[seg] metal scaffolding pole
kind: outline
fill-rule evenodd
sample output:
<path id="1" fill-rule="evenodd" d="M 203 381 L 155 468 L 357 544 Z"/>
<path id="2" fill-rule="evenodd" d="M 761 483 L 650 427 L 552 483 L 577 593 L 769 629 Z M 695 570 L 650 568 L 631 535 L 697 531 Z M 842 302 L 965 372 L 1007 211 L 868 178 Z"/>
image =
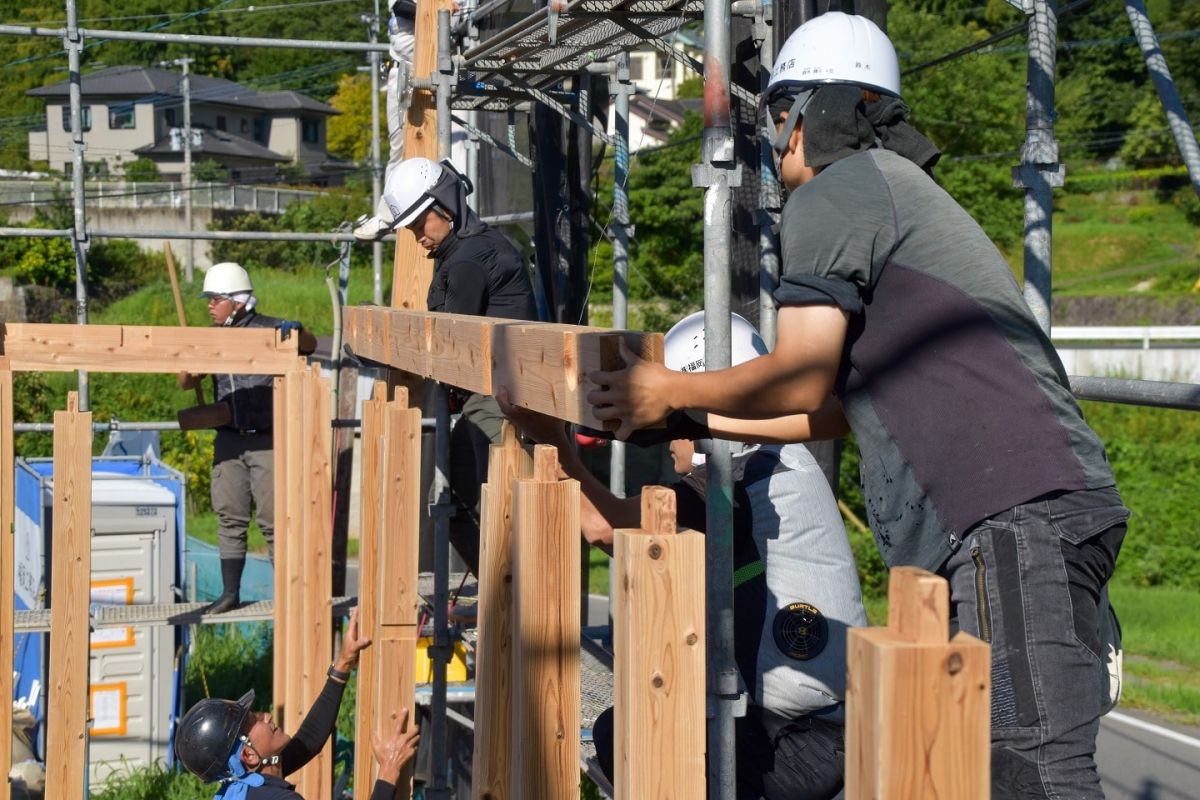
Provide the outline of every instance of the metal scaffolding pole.
<path id="1" fill-rule="evenodd" d="M 75 31 L 81 40 L 87 37 L 112 40 L 169 43 L 226 47 L 263 47 L 289 49 L 304 49 L 353 52 L 387 51 L 388 45 L 363 43 L 316 40 L 179 34 L 76 28 L 71 25 L 69 12 L 68 28 L 49 28 L 34 26 L 0 25 L 0 35 L 29 35 L 65 39 L 70 31 Z M 74 6 L 68 0 L 68 9 Z"/>
<path id="2" fill-rule="evenodd" d="M 371 204 L 372 214 L 378 206 L 381 194 L 381 159 L 379 91 L 380 55 L 378 50 L 372 50 L 369 55 L 369 62 L 371 89 L 371 123 L 372 127 L 370 156 L 371 160 L 372 187 Z M 381 241 L 374 241 L 372 247 L 373 283 L 373 301 L 375 305 L 383 305 L 382 274 L 382 253 L 383 245 Z M 374 11 L 368 24 L 369 40 L 372 45 L 376 43 L 377 30 L 380 19 L 379 1 L 375 0 Z"/>
<path id="3" fill-rule="evenodd" d="M 1054 137 L 1056 49 L 1057 45 L 1057 10 L 1055 0 L 1035 0 L 1029 24 L 1028 43 L 1026 136 L 1021 152 L 1021 165 L 1014 170 L 1014 185 L 1025 189 L 1024 210 L 1024 297 L 1040 327 L 1049 333 L 1051 322 L 1052 188 L 1063 184 L 1064 168 L 1058 161 L 1058 145 Z"/>
<path id="4" fill-rule="evenodd" d="M 189 68 L 192 58 L 183 58 L 176 61 L 182 67 L 181 90 L 183 99 L 184 143 L 184 181 L 185 225 L 188 232 L 192 231 L 194 226 L 193 207 L 193 193 L 194 187 L 193 176 L 192 142 L 193 131 L 191 117 L 190 73 Z M 194 240 L 188 239 L 186 251 L 187 255 L 184 266 L 185 282 L 190 283 L 194 282 L 195 251 Z"/>
<path id="5" fill-rule="evenodd" d="M 436 499 L 433 511 L 435 522 L 434 565 L 434 642 L 431 652 L 433 665 L 430 732 L 431 736 L 431 752 L 430 783 L 425 789 L 425 796 L 433 800 L 449 800 L 451 793 L 448 780 L 447 747 L 447 670 L 452 648 L 447 616 L 448 611 L 450 546 L 449 541 L 449 518 L 454 511 L 449 489 L 449 442 L 450 426 L 448 389 L 440 384 L 436 400 L 436 441 L 434 491 Z M 450 12 L 442 8 L 438 13 L 438 45 L 437 70 L 434 74 L 439 158 L 449 158 L 451 149 L 450 94 L 453 87 L 454 74 L 450 46 Z"/>
<path id="6" fill-rule="evenodd" d="M 628 272 L 629 212 L 627 190 L 629 163 L 629 113 L 630 97 L 635 90 L 630 78 L 629 52 L 622 52 L 616 58 L 616 78 L 612 90 L 615 100 L 615 164 L 612 219 L 613 275 L 612 328 L 621 329 L 628 327 Z M 614 439 L 610 456 L 610 490 L 619 497 L 626 497 L 626 452 L 625 443 Z"/>
<path id="7" fill-rule="evenodd" d="M 1193 189 L 1200 197 L 1200 154 L 1195 133 L 1183 108 L 1179 94 L 1159 45 L 1158 39 L 1150 22 L 1143 0 L 1126 0 L 1125 7 L 1138 43 L 1167 116 L 1168 123 L 1187 168 Z"/>
<path id="8" fill-rule="evenodd" d="M 731 121 L 730 94 L 730 0 L 718 0 L 704 5 L 705 72 L 702 162 L 693 169 L 693 185 L 704 187 L 705 353 L 706 369 L 724 369 L 731 364 L 730 307 L 733 187 L 739 183 Z M 706 461 L 708 474 L 706 548 L 708 736 L 707 743 L 708 796 L 717 800 L 731 800 L 736 796 L 735 721 L 739 698 L 738 674 L 734 654 L 732 527 L 732 465 L 729 441 L 715 440 Z"/>
<path id="9" fill-rule="evenodd" d="M 72 240 L 76 273 L 76 323 L 85 326 L 88 320 L 86 253 L 88 245 L 84 199 L 85 160 L 84 156 L 86 145 L 83 139 L 81 85 L 81 54 L 83 47 L 82 31 L 77 27 L 77 17 L 75 0 L 66 0 L 67 27 L 63 36 L 69 67 L 69 96 L 73 157 L 72 165 L 73 205 L 73 219 Z M 78 370 L 78 410 L 83 411 L 90 409 L 89 375 L 85 370 Z"/>
<path id="10" fill-rule="evenodd" d="M 759 331 L 768 347 L 774 349 L 776 337 L 777 310 L 774 299 L 774 291 L 778 286 L 780 271 L 779 238 L 774 232 L 782 208 L 782 189 L 774 168 L 774 160 L 771 149 L 770 122 L 765 122 L 759 133 L 759 197 L 760 201 L 759 220 L 760 251 L 759 290 Z M 760 70 L 760 92 L 765 92 L 769 79 L 769 67 L 774 61 L 774 36 L 768 25 L 763 25 L 760 31 L 763 35 L 759 45 L 759 63 L 766 68 Z M 760 7 L 765 12 L 771 6 L 764 4 Z"/>

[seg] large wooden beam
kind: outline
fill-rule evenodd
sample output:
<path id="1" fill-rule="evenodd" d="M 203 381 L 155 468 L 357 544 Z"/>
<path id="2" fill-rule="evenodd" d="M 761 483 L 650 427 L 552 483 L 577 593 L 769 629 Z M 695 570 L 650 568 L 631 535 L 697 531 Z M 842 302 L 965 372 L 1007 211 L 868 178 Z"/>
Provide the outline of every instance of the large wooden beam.
<path id="1" fill-rule="evenodd" d="M 662 363 L 662 335 L 583 326 L 517 321 L 492 318 L 358 306 L 346 309 L 344 332 L 347 345 L 359 356 L 477 393 L 490 394 L 502 385 L 508 388 L 513 404 L 598 429 L 605 425 L 595 418 L 585 396 L 591 386 L 587 376 L 595 370 L 619 365 L 619 339 L 623 338 L 633 351 L 646 360 Z"/>
<path id="2" fill-rule="evenodd" d="M 990 796 L 990 645 L 963 632 L 948 640 L 948 585 L 946 580 L 914 567 L 893 568 L 889 588 L 889 625 L 885 628 L 853 628 L 849 631 L 846 739 L 846 800 L 914 800 L 931 796 L 982 800 Z"/>
<path id="3" fill-rule="evenodd" d="M 172 373 L 184 368 L 195 374 L 221 373 L 230 374 L 280 374 L 295 369 L 298 352 L 296 335 L 282 340 L 278 331 L 266 328 L 189 328 L 112 325 L 78 325 L 23 323 L 0 323 L 0 354 L 7 356 L 13 371 L 71 371 L 82 369 L 93 372 Z"/>
<path id="4" fill-rule="evenodd" d="M 522 447 L 511 423 L 505 422 L 502 427 L 502 442 L 490 446 L 487 483 L 481 487 L 481 507 L 476 669 L 475 733 L 472 767 L 472 797 L 476 800 L 508 800 L 511 780 L 512 648 L 513 631 L 512 610 L 512 550 L 513 482 L 531 476 L 532 460 Z"/>
<path id="5" fill-rule="evenodd" d="M 396 308 L 424 311 L 427 307 L 427 295 L 432 275 L 432 262 L 409 231 L 399 230 L 397 236 L 394 257 L 391 305 Z M 431 89 L 414 89 L 405 119 L 404 158 L 423 157 L 437 161 L 441 157 L 438 151 L 436 102 Z M 438 40 L 437 15 L 440 9 L 452 10 L 452 0 L 417 0 L 414 27 L 415 42 L 413 58 L 413 74 L 414 78 L 429 79 L 437 69 L 437 46 Z"/>
<path id="6" fill-rule="evenodd" d="M 46 742 L 46 797 L 83 798 L 85 790 L 88 717 L 89 627 L 91 532 L 91 471 L 92 413 L 78 411 L 78 394 L 69 393 L 67 410 L 55 412 L 53 446 L 54 485 L 50 660 Z"/>
<path id="7" fill-rule="evenodd" d="M 0 670 L 0 697 L 13 698 L 14 624 L 14 596 L 15 586 L 14 563 L 15 558 L 13 528 L 15 509 L 12 374 L 6 359 L 0 358 L 0 664 L 11 666 Z M 11 736 L 0 736 L 0 774 L 7 775 L 11 768 Z M 12 704 L 0 701 L 0 731 L 9 731 L 12 727 Z M 0 782 L 0 800 L 10 800 L 10 783 L 5 780 Z"/>
<path id="8" fill-rule="evenodd" d="M 705 749 L 705 537 L 694 531 L 676 532 L 675 492 L 663 487 L 646 487 L 641 494 L 641 528 L 615 530 L 613 566 L 616 571 L 614 700 L 615 706 L 614 788 L 616 800 L 629 800 L 704 797 L 706 793 Z"/>
<path id="9" fill-rule="evenodd" d="M 557 481 L 557 450 L 540 444 L 535 449 L 532 478 L 516 480 L 514 491 L 514 616 L 511 798 L 579 798 L 580 664 L 580 562 L 579 483 L 574 480 Z"/>

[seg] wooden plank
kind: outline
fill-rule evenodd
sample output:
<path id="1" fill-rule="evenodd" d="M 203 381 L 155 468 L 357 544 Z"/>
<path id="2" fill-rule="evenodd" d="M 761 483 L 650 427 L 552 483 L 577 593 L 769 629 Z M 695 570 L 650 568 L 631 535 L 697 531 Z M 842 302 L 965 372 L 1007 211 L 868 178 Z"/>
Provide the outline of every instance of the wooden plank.
<path id="1" fill-rule="evenodd" d="M 614 615 L 616 641 L 614 678 L 615 724 L 615 795 L 618 800 L 704 797 L 706 792 L 705 759 L 705 561 L 704 536 L 693 531 L 675 533 L 675 493 L 664 487 L 647 487 L 642 494 L 642 528 L 615 530 L 614 555 L 618 592 Z"/>
<path id="2" fill-rule="evenodd" d="M 273 381 L 273 417 L 275 560 L 281 571 L 273 576 L 274 617 L 273 621 L 272 712 L 275 720 L 285 720 L 285 691 L 288 662 L 288 637 L 290 616 L 287 605 L 288 583 L 282 572 L 288 563 L 288 552 L 292 534 L 288 518 L 289 467 L 293 462 L 288 456 L 288 434 L 291 409 L 287 399 L 288 384 L 285 377 L 276 377 Z"/>
<path id="3" fill-rule="evenodd" d="M 416 625 L 421 601 L 418 591 L 419 530 L 421 509 L 420 478 L 421 415 L 419 409 L 406 407 L 407 393 L 399 393 L 388 407 L 388 427 L 384 445 L 386 455 L 383 534 L 380 549 L 381 564 L 386 565 L 380 579 L 388 588 L 379 600 L 379 622 L 384 625 Z"/>
<path id="4" fill-rule="evenodd" d="M 894 569 L 888 600 L 908 607 L 894 618 L 909 628 L 856 628 L 849 630 L 846 741 L 846 797 L 850 800 L 915 800 L 932 796 L 983 800 L 990 796 L 990 646 L 962 632 L 947 642 L 941 625 L 931 623 L 940 592 L 945 590 L 945 580 L 916 570 L 898 576 Z M 913 628 L 924 632 L 925 642 L 914 639 Z M 932 590 L 930 578 L 943 584 L 941 590 Z"/>
<path id="5" fill-rule="evenodd" d="M 369 358 L 368 353 L 380 354 L 375 338 L 385 316 L 391 341 L 387 352 L 378 362 L 471 391 L 489 393 L 500 386 L 507 386 L 513 404 L 590 427 L 603 427 L 586 401 L 590 372 L 619 364 L 617 339 L 622 336 L 633 350 L 654 363 L 662 363 L 662 335 L 579 326 L 527 322 L 470 316 L 359 307 L 344 334 L 351 351 Z"/>
<path id="6" fill-rule="evenodd" d="M 433 272 L 433 263 L 409 231 L 401 229 L 397 233 L 393 272 L 391 307 L 425 311 L 427 307 L 427 295 Z M 436 161 L 450 153 L 440 154 L 437 138 L 437 116 L 433 92 L 427 89 L 414 89 L 405 119 L 404 142 L 404 158 L 423 157 Z M 452 10 L 452 0 L 417 0 L 414 27 L 415 43 L 413 57 L 413 78 L 429 79 L 437 69 L 438 17 L 438 10 Z"/>
<path id="7" fill-rule="evenodd" d="M 53 558 L 51 596 L 51 630 L 46 745 L 46 797 L 79 798 L 85 795 L 87 732 L 90 711 L 88 707 L 89 633 L 88 608 L 90 600 L 91 474 L 92 413 L 79 411 L 77 393 L 69 393 L 67 410 L 54 412 Z"/>
<path id="8" fill-rule="evenodd" d="M 521 446 L 512 423 L 503 422 L 500 443 L 489 445 L 488 483 L 481 487 L 480 563 L 476 655 L 476 687 L 474 743 L 472 766 L 472 797 L 476 800 L 508 800 L 511 777 L 512 657 L 513 622 L 512 615 L 512 490 L 514 481 L 532 475 L 532 460 Z"/>
<path id="9" fill-rule="evenodd" d="M 18 371 L 70 371 L 81 369 L 97 372 L 176 373 L 182 364 L 195 374 L 219 373 L 234 374 L 281 374 L 294 368 L 298 353 L 296 336 L 281 340 L 277 330 L 266 328 L 192 328 L 104 325 L 78 325 L 23 323 L 1 323 L 0 328 L 0 352 L 9 357 L 12 369 Z"/>
<path id="10" fill-rule="evenodd" d="M 372 642 L 380 642 L 377 606 L 380 589 L 379 548 L 381 531 L 383 470 L 382 447 L 386 406 L 386 386 L 381 382 L 375 382 L 371 400 L 364 401 L 362 408 L 360 479 L 360 505 L 359 588 L 358 601 L 360 633 L 371 638 Z M 378 713 L 379 647 L 370 647 L 361 654 L 357 680 L 356 742 L 370 742 L 377 720 L 382 718 Z M 373 758 L 355 758 L 354 786 L 373 787 L 376 768 Z"/>
<path id="11" fill-rule="evenodd" d="M 914 642 L 934 644 L 944 644 L 949 639 L 949 590 L 947 581 L 922 569 L 902 566 L 891 569 L 889 580 L 889 609 L 888 628 L 901 637 Z"/>
<path id="12" fill-rule="evenodd" d="M 15 509 L 14 480 L 14 441 L 12 391 L 13 386 L 12 373 L 6 359 L 0 358 L 0 664 L 10 665 L 14 664 L 14 605 L 15 577 L 14 572 L 15 554 L 13 529 Z M 7 775 L 11 769 L 12 751 L 12 736 L 0 736 L 0 774 Z M 0 669 L 0 697 L 13 698 L 13 672 L 11 668 Z M 0 706 L 0 731 L 12 731 L 12 707 L 10 702 L 2 702 Z M 11 787 L 8 781 L 0 781 L 0 800 L 10 800 Z"/>
<path id="13" fill-rule="evenodd" d="M 305 518 L 307 505 L 304 501 L 303 456 L 305 446 L 304 411 L 309 401 L 307 380 L 304 372 L 295 372 L 286 376 L 284 381 L 288 418 L 286 453 L 288 478 L 285 490 L 287 535 L 291 537 L 286 563 L 277 561 L 275 579 L 277 583 L 282 579 L 286 596 L 285 604 L 290 612 L 283 622 L 286 632 L 286 658 L 284 666 L 284 708 L 285 730 L 297 730 L 308 710 L 304 703 L 303 683 L 304 661 L 304 628 L 308 621 L 303 618 L 303 571 Z"/>
<path id="14" fill-rule="evenodd" d="M 380 625 L 380 640 L 373 647 L 379 647 L 379 697 L 376 728 L 385 735 L 389 732 L 386 721 L 392 713 L 408 707 L 411 721 L 416 719 L 415 673 L 417 630 L 414 625 Z M 413 766 L 411 761 L 401 774 L 395 795 L 399 798 L 411 797 Z"/>
<path id="15" fill-rule="evenodd" d="M 370 310 L 362 306 L 344 306 L 343 311 L 343 331 L 344 341 L 349 344 L 349 332 L 353 331 L 355 335 L 351 350 L 359 357 L 382 363 L 386 361 L 388 337 L 387 325 L 389 317 L 383 314 L 366 313 Z"/>
<path id="16" fill-rule="evenodd" d="M 551 798 L 565 800 L 579 797 L 580 659 L 580 570 L 579 483 L 574 480 L 538 480 L 530 478 L 516 481 L 514 492 L 514 607 L 512 772 L 510 796 L 514 798 Z"/>
<path id="17" fill-rule="evenodd" d="M 301 680 L 302 706 L 305 711 L 316 701 L 326 682 L 326 669 L 332 661 L 332 561 L 331 388 L 329 380 L 321 377 L 320 366 L 314 363 L 304 375 L 306 386 L 306 402 L 303 414 L 305 451 L 301 461 L 305 503 L 301 568 L 300 603 L 302 624 L 296 632 L 302 641 L 303 666 Z M 332 800 L 333 742 L 328 740 L 315 757 L 299 773 L 296 781 L 298 793 L 310 800 Z"/>

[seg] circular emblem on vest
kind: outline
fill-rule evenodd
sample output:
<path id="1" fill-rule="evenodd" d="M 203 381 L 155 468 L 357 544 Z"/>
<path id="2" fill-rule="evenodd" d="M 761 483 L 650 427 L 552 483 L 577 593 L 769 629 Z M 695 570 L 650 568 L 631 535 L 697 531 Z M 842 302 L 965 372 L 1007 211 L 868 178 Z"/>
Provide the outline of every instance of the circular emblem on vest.
<path id="1" fill-rule="evenodd" d="M 802 661 L 813 659 L 822 652 L 828 642 L 829 634 L 827 620 L 817 608 L 805 602 L 794 602 L 781 609 L 776 613 L 773 624 L 773 635 L 776 645 L 782 653 L 791 658 Z"/>

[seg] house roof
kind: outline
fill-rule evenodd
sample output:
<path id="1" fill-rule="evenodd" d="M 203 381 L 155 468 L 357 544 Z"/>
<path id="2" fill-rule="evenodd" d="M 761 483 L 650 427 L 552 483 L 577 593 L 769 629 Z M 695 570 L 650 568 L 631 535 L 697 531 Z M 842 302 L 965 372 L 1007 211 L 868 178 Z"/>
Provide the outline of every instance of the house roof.
<path id="1" fill-rule="evenodd" d="M 294 91 L 278 91 L 260 92 L 224 79 L 193 75 L 191 79 L 191 98 L 193 103 L 221 104 L 263 111 L 308 111 L 330 115 L 340 114 L 336 108 Z M 80 85 L 82 97 L 117 97 L 134 98 L 134 102 L 153 102 L 165 97 L 181 97 L 178 73 L 153 67 L 127 66 L 115 66 L 82 76 Z M 27 95 L 36 97 L 53 98 L 69 96 L 70 81 L 56 83 L 28 90 Z"/>
<path id="2" fill-rule="evenodd" d="M 684 121 L 685 111 L 702 111 L 703 100 L 690 98 L 679 100 L 656 99 L 642 94 L 636 94 L 630 98 L 629 109 L 630 113 L 644 120 L 643 135 L 661 142 L 667 141 L 670 137 L 672 130 Z"/>
<path id="3" fill-rule="evenodd" d="M 292 159 L 250 140 L 230 133 L 197 126 L 192 131 L 200 135 L 200 143 L 192 148 L 193 157 L 200 155 L 234 157 L 284 163 Z M 178 128 L 174 130 L 152 144 L 136 148 L 133 152 L 140 156 L 183 154 L 182 137 Z"/>

